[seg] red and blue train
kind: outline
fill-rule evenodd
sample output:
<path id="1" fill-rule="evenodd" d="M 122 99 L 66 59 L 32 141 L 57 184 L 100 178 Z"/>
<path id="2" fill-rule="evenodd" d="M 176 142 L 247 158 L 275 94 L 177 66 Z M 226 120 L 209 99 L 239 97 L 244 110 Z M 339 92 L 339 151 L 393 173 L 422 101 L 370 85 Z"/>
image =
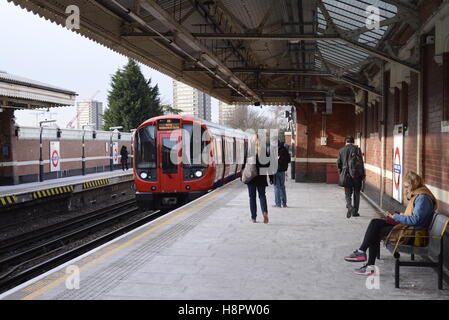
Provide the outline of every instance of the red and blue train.
<path id="1" fill-rule="evenodd" d="M 176 207 L 197 198 L 211 190 L 227 183 L 240 176 L 243 164 L 247 157 L 248 145 L 251 141 L 251 135 L 240 130 L 233 129 L 190 116 L 168 115 L 149 119 L 140 125 L 135 132 L 133 145 L 134 151 L 134 177 L 136 192 L 136 200 L 139 207 L 146 209 L 160 209 Z"/>

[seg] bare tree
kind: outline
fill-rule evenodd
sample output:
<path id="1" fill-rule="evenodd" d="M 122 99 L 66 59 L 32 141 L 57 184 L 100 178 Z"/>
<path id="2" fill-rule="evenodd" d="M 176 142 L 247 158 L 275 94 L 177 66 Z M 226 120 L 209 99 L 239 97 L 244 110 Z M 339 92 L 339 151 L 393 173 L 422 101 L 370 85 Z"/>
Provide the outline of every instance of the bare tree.
<path id="1" fill-rule="evenodd" d="M 252 129 L 256 131 L 259 129 L 266 129 L 271 127 L 272 123 L 270 118 L 250 108 L 250 106 L 236 106 L 235 110 L 232 117 L 226 124 L 228 126 L 234 128 L 243 130 Z"/>
<path id="2" fill-rule="evenodd" d="M 291 107 L 277 106 L 272 106 L 271 108 L 270 106 L 271 120 L 272 120 L 271 124 L 271 128 L 275 128 L 280 130 L 288 126 L 288 122 L 285 116 L 285 112 L 286 110 L 290 110 Z"/>

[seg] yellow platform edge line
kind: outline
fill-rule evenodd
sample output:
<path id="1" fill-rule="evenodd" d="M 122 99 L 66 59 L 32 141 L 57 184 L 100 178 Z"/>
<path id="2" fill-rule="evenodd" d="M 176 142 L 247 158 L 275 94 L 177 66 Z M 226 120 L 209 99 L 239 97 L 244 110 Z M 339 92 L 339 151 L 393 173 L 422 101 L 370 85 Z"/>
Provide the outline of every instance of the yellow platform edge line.
<path id="1" fill-rule="evenodd" d="M 223 187 L 223 189 L 219 190 L 214 194 L 209 195 L 209 197 L 201 200 L 197 203 L 188 208 L 182 209 L 177 213 L 173 216 L 161 221 L 147 230 L 124 243 L 116 247 L 113 247 L 106 251 L 104 254 L 80 267 L 80 271 L 83 271 L 87 269 L 115 253 L 122 250 L 127 247 L 139 240 L 147 236 L 153 232 L 170 223 L 174 221 L 183 215 L 207 203 L 222 193 L 230 187 L 229 185 Z M 63 276 L 54 280 L 48 284 L 44 286 L 38 290 L 21 298 L 21 300 L 32 300 L 43 294 L 52 288 L 64 282 L 71 274 L 67 274 Z"/>

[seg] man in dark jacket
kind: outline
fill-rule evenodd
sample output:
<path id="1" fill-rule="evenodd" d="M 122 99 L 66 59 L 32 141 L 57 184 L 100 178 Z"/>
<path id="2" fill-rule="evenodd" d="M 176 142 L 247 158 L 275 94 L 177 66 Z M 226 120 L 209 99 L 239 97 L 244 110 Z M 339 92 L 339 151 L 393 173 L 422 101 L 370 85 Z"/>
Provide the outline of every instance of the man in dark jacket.
<path id="1" fill-rule="evenodd" d="M 273 180 L 270 175 L 270 182 L 274 184 L 275 194 L 275 203 L 274 207 L 281 207 L 287 208 L 287 199 L 285 185 L 285 173 L 291 160 L 290 154 L 281 141 L 278 141 L 278 167 L 277 171 L 274 175 Z"/>
<path id="2" fill-rule="evenodd" d="M 128 169 L 128 153 L 127 148 L 126 146 L 122 146 L 120 153 L 121 154 L 121 158 L 122 170 L 126 171 L 125 170 L 125 166 L 127 171 Z"/>
<path id="3" fill-rule="evenodd" d="M 344 186 L 345 192 L 346 204 L 347 212 L 347 218 L 360 216 L 358 212 L 360 200 L 360 194 L 362 183 L 365 178 L 365 172 L 361 150 L 354 143 L 354 138 L 350 136 L 345 138 L 346 145 L 339 150 L 339 154 L 337 164 L 338 171 L 340 175 L 344 174 L 348 175 L 347 182 Z M 352 194 L 354 194 L 354 202 L 352 205 Z"/>

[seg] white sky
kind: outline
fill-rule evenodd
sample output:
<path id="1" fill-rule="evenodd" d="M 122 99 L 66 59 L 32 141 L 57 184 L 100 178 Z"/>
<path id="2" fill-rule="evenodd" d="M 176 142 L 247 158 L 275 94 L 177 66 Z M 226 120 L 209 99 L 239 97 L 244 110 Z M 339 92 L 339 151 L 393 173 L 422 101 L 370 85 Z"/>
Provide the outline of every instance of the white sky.
<path id="1" fill-rule="evenodd" d="M 116 71 L 127 63 L 127 58 L 107 48 L 62 27 L 52 23 L 4 0 L 0 0 L 0 69 L 9 73 L 75 91 L 78 95 L 77 100 L 88 99 L 99 90 L 101 91 L 94 98 L 106 106 L 111 77 Z M 16 122 L 22 126 L 35 126 L 38 118 L 43 119 L 56 119 L 58 127 L 65 128 L 67 124 L 76 114 L 74 107 L 66 107 L 62 108 L 52 108 L 45 116 L 36 111 L 16 111 Z M 158 84 L 161 102 L 172 104 L 173 100 L 172 85 L 172 78 L 141 64 L 141 69 L 146 79 L 151 78 L 151 85 Z M 218 101 L 212 97 L 212 121 L 218 121 Z"/>

